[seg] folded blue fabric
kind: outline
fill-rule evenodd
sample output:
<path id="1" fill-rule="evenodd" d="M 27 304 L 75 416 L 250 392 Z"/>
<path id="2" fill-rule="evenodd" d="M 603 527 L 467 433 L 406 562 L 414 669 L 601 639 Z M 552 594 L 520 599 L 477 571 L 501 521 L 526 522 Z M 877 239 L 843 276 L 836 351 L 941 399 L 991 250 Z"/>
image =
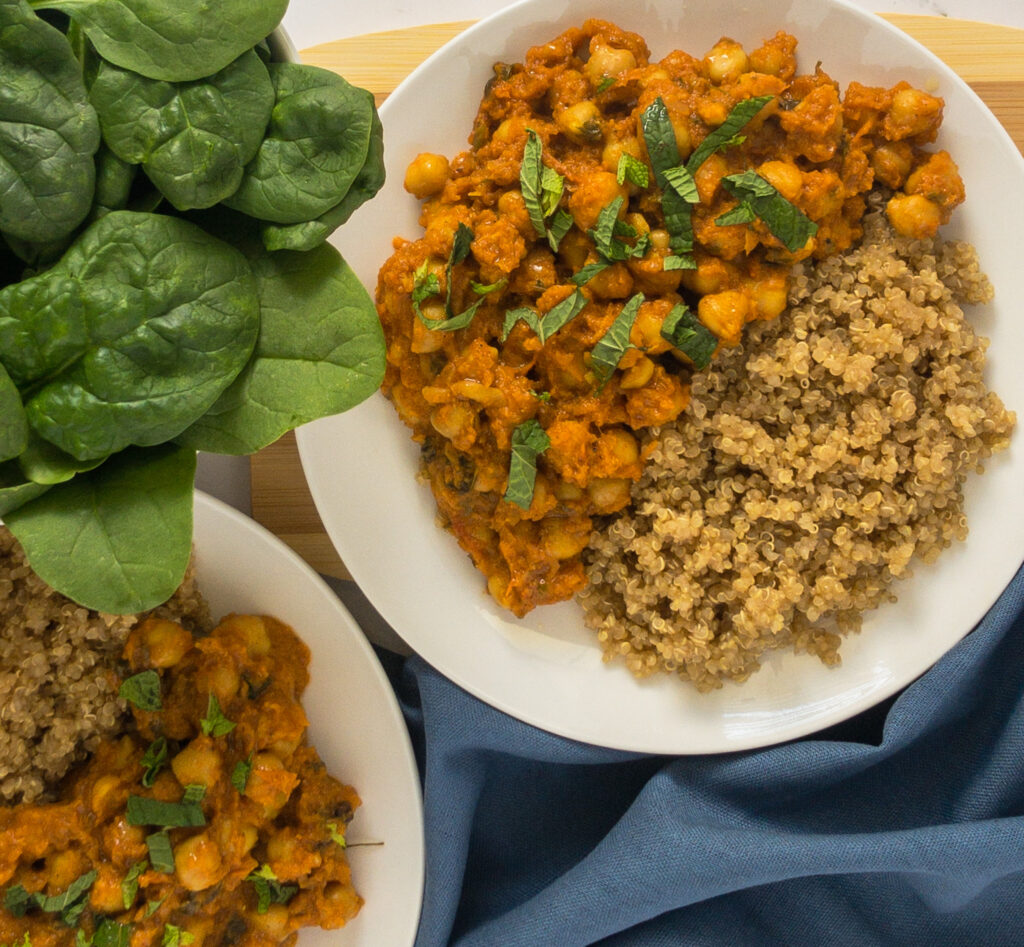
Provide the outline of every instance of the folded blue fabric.
<path id="1" fill-rule="evenodd" d="M 963 945 L 995 947 L 1024 945 L 1024 569 L 976 630 L 898 697 L 829 731 L 779 746 L 729 755 L 669 758 L 634 755 L 574 743 L 523 724 L 470 697 L 415 656 L 391 668 L 424 775 L 427 869 L 424 908 L 416 947 L 574 947 L 578 945 L 858 945 Z"/>

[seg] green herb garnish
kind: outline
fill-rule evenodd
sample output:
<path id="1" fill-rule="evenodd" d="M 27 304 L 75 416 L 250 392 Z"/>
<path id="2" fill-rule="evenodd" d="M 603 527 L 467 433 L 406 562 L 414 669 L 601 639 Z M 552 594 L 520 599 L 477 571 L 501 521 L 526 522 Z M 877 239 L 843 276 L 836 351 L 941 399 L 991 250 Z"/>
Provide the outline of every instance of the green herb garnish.
<path id="1" fill-rule="evenodd" d="M 150 834 L 145 838 L 150 862 L 154 870 L 166 873 L 173 873 L 175 869 L 172 845 L 167 830 L 162 830 Z"/>
<path id="2" fill-rule="evenodd" d="M 143 710 L 152 712 L 162 710 L 161 689 L 161 683 L 159 675 L 155 670 L 149 669 L 136 674 L 124 680 L 121 684 L 118 692 L 119 696 Z"/>
<path id="3" fill-rule="evenodd" d="M 187 791 L 181 802 L 168 802 L 140 796 L 130 795 L 127 801 L 127 821 L 129 825 L 146 826 L 157 826 L 162 828 L 195 827 L 206 825 L 206 821 L 195 792 Z M 204 787 L 188 787 L 192 789 Z"/>
<path id="4" fill-rule="evenodd" d="M 773 99 L 774 95 L 764 95 L 740 101 L 731 110 L 725 121 L 706 136 L 692 153 L 686 164 L 691 174 L 695 174 L 700 166 L 715 152 L 732 146 L 743 141 L 737 135 L 761 110 L 769 102 Z"/>
<path id="5" fill-rule="evenodd" d="M 122 898 L 124 909 L 128 910 L 134 902 L 139 890 L 139 878 L 149 867 L 148 859 L 144 859 L 131 866 L 121 883 Z"/>
<path id="6" fill-rule="evenodd" d="M 537 471 L 537 457 L 550 446 L 550 439 L 538 421 L 530 419 L 517 426 L 512 435 L 508 483 L 504 498 L 507 502 L 513 503 L 523 509 L 528 509 L 532 503 Z"/>
<path id="7" fill-rule="evenodd" d="M 595 92 L 597 95 L 606 91 L 615 84 L 616 80 L 614 76 L 607 75 L 602 78 L 595 88 Z"/>
<path id="8" fill-rule="evenodd" d="M 564 191 L 564 178 L 553 169 L 543 163 L 543 143 L 534 129 L 527 129 L 527 137 L 520 169 L 520 187 L 531 223 L 537 235 L 547 240 L 553 252 L 557 252 L 561 240 L 572 226 L 572 217 L 565 209 L 558 207 Z M 548 218 L 553 218 L 549 226 Z"/>
<path id="9" fill-rule="evenodd" d="M 580 290 L 576 289 L 573 293 L 556 305 L 542 317 L 530 307 L 519 307 L 507 311 L 503 325 L 502 340 L 506 339 L 517 322 L 523 321 L 535 332 L 543 344 L 556 332 L 578 315 L 587 304 L 588 300 Z"/>
<path id="10" fill-rule="evenodd" d="M 250 753 L 247 759 L 238 761 L 235 765 L 230 776 L 230 781 L 232 785 L 240 794 L 244 793 L 253 765 L 253 753 Z"/>
<path id="11" fill-rule="evenodd" d="M 674 131 L 664 102 L 659 96 L 641 114 L 641 129 L 655 175 L 655 182 L 662 192 L 661 201 L 666 227 L 670 236 L 670 248 L 674 256 L 687 261 L 693 250 L 693 229 L 690 202 L 670 181 L 668 175 L 672 173 L 674 181 L 679 173 L 674 170 L 682 166 Z M 682 264 L 674 263 L 671 268 L 682 268 Z"/>
<path id="12" fill-rule="evenodd" d="M 612 375 L 623 355 L 631 346 L 629 339 L 631 330 L 644 299 L 643 293 L 637 293 L 626 303 L 611 325 L 591 351 L 591 367 L 599 383 L 599 387 L 603 387 Z"/>
<path id="13" fill-rule="evenodd" d="M 268 864 L 263 866 L 249 874 L 245 879 L 254 885 L 258 901 L 257 912 L 264 915 L 271 904 L 287 904 L 298 890 L 298 886 L 291 884 L 282 884 Z"/>
<path id="14" fill-rule="evenodd" d="M 331 839 L 343 849 L 347 847 L 347 843 L 344 832 L 338 830 L 338 826 L 337 823 L 331 822 L 326 824 L 330 834 Z"/>
<path id="15" fill-rule="evenodd" d="M 161 942 L 161 947 L 184 947 L 194 941 L 194 935 L 191 933 L 171 924 L 165 924 Z"/>
<path id="16" fill-rule="evenodd" d="M 709 329 L 700 322 L 685 304 L 676 304 L 664 319 L 661 329 L 661 336 L 686 355 L 694 364 L 697 369 L 701 370 L 707 367 L 718 344 L 718 339 Z"/>
<path id="17" fill-rule="evenodd" d="M 213 737 L 223 736 L 234 730 L 236 723 L 230 720 L 223 714 L 217 697 L 211 693 L 208 699 L 208 705 L 205 717 L 200 719 L 200 726 L 203 734 Z"/>
<path id="18" fill-rule="evenodd" d="M 15 884 L 5 891 L 3 903 L 4 908 L 14 917 L 23 917 L 28 910 L 35 904 L 35 895 L 30 893 L 20 884 Z"/>
<path id="19" fill-rule="evenodd" d="M 129 947 L 131 941 L 132 931 L 131 925 L 118 923 L 109 918 L 104 918 L 100 923 L 93 936 L 93 947 Z"/>
<path id="20" fill-rule="evenodd" d="M 143 786 L 152 787 L 159 772 L 166 764 L 169 757 L 168 744 L 166 738 L 162 736 L 157 738 L 149 745 L 141 760 L 144 771 L 141 781 Z"/>
<path id="21" fill-rule="evenodd" d="M 622 153 L 619 159 L 616 174 L 617 184 L 622 185 L 627 181 L 644 190 L 649 186 L 649 177 L 647 165 L 629 153 Z"/>
<path id="22" fill-rule="evenodd" d="M 468 256 L 473 238 L 473 232 L 469 227 L 460 222 L 454 235 L 452 248 L 446 266 L 446 288 L 445 309 L 446 317 L 442 319 L 433 319 L 424 315 L 420 305 L 425 299 L 440 292 L 440 285 L 436 274 L 427 271 L 425 262 L 419 267 L 414 275 L 414 287 L 412 297 L 414 311 L 423 324 L 433 331 L 453 331 L 467 327 L 471 322 L 483 300 L 483 296 L 462 313 L 454 315 L 451 303 L 453 269 Z"/>
<path id="23" fill-rule="evenodd" d="M 781 195 L 773 185 L 755 171 L 749 170 L 740 174 L 728 175 L 722 179 L 722 186 L 741 202 L 737 207 L 717 217 L 715 223 L 723 226 L 750 222 L 757 218 L 763 221 L 770 231 L 791 252 L 801 249 L 817 231 L 818 226 L 790 201 Z"/>

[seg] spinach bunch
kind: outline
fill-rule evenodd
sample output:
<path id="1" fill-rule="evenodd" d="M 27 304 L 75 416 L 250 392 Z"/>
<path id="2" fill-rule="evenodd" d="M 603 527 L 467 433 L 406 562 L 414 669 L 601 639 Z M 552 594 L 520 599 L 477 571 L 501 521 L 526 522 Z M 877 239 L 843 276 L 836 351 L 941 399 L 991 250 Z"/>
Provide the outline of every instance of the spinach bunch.
<path id="1" fill-rule="evenodd" d="M 322 69 L 274 60 L 268 39 L 286 11 L 282 0 L 0 0 L 0 365 L 0 515 L 21 543 L 34 570 L 50 585 L 86 606 L 109 612 L 137 612 L 163 602 L 180 583 L 191 553 L 193 488 L 197 451 L 245 454 L 260 449 L 301 423 L 349 409 L 378 389 L 384 370 L 384 341 L 372 300 L 327 237 L 380 188 L 384 179 L 382 129 L 371 94 Z"/>

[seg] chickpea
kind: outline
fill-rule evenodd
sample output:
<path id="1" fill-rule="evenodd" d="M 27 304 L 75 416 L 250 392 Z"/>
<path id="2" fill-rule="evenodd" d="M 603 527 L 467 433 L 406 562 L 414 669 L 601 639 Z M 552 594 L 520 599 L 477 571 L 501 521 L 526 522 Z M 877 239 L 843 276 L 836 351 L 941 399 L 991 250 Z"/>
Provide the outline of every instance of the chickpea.
<path id="1" fill-rule="evenodd" d="M 85 862 L 83 855 L 73 848 L 52 854 L 46 861 L 48 887 L 54 891 L 60 891 L 65 889 L 82 874 Z"/>
<path id="2" fill-rule="evenodd" d="M 912 147 L 904 142 L 895 142 L 879 145 L 871 155 L 871 165 L 877 179 L 888 187 L 898 188 L 903 185 L 912 168 L 913 152 Z"/>
<path id="3" fill-rule="evenodd" d="M 905 87 L 895 92 L 890 109 L 886 117 L 883 127 L 887 138 L 897 140 L 928 134 L 936 128 L 941 118 L 943 104 L 942 100 L 916 89 Z"/>
<path id="4" fill-rule="evenodd" d="M 623 372 L 619 385 L 621 389 L 629 390 L 642 388 L 648 384 L 653 376 L 654 364 L 650 359 L 644 356 Z"/>
<path id="5" fill-rule="evenodd" d="M 422 199 L 439 193 L 444 187 L 449 177 L 450 169 L 448 159 L 442 155 L 430 153 L 421 153 L 408 165 L 404 179 L 404 189 L 417 198 Z"/>
<path id="6" fill-rule="evenodd" d="M 615 77 L 635 68 L 637 64 L 635 56 L 630 50 L 613 47 L 594 41 L 591 46 L 589 59 L 584 67 L 584 72 L 593 84 L 596 88 L 605 77 Z"/>
<path id="7" fill-rule="evenodd" d="M 458 404 L 441 405 L 431 412 L 430 419 L 432 427 L 442 436 L 451 440 L 471 438 L 473 431 L 474 412 L 464 405 Z"/>
<path id="8" fill-rule="evenodd" d="M 708 76 L 712 82 L 718 84 L 736 79 L 745 72 L 749 71 L 748 57 L 740 44 L 728 38 L 722 37 L 704 57 L 704 66 Z"/>
<path id="9" fill-rule="evenodd" d="M 196 685 L 200 690 L 215 695 L 222 705 L 238 694 L 241 684 L 241 679 L 238 672 L 231 663 L 227 663 L 231 659 L 226 657 L 224 661 L 202 667 L 196 674 Z"/>
<path id="10" fill-rule="evenodd" d="M 698 318 L 708 328 L 727 346 L 734 346 L 739 343 L 749 310 L 749 299 L 743 292 L 732 290 L 725 290 L 702 297 L 698 304 Z"/>
<path id="11" fill-rule="evenodd" d="M 157 619 L 148 619 L 140 627 L 138 632 L 148 652 L 148 664 L 154 668 L 167 668 L 178 664 L 187 652 L 191 649 L 193 642 L 192 635 L 184 628 L 172 621 Z"/>
<path id="12" fill-rule="evenodd" d="M 525 137 L 526 131 L 526 119 L 520 116 L 513 116 L 502 121 L 497 128 L 492 136 L 492 140 L 504 144 L 521 137 Z"/>
<path id="13" fill-rule="evenodd" d="M 630 497 L 630 480 L 625 478 L 596 478 L 589 483 L 586 489 L 588 495 L 596 510 L 601 513 L 611 513 L 621 509 L 628 504 Z"/>
<path id="14" fill-rule="evenodd" d="M 797 166 L 790 161 L 772 160 L 761 164 L 757 170 L 759 174 L 775 187 L 783 197 L 790 201 L 795 201 L 803 189 L 803 174 Z"/>
<path id="15" fill-rule="evenodd" d="M 670 248 L 671 237 L 668 231 L 662 228 L 656 228 L 649 231 L 649 235 L 652 247 L 658 250 L 668 251 Z"/>
<path id="16" fill-rule="evenodd" d="M 220 755 L 214 747 L 210 737 L 200 736 L 183 748 L 171 761 L 171 769 L 181 786 L 193 785 L 214 786 L 222 774 L 222 763 Z"/>
<path id="17" fill-rule="evenodd" d="M 586 547 L 589 541 L 590 530 L 577 528 L 573 530 L 569 521 L 558 519 L 544 520 L 542 527 L 542 545 L 546 553 L 555 559 L 562 561 L 574 558 Z"/>
<path id="18" fill-rule="evenodd" d="M 628 196 L 627 188 L 623 185 L 619 185 L 614 172 L 598 171 L 587 176 L 570 196 L 568 205 L 577 227 L 584 234 L 595 225 L 602 209 L 618 197 L 623 197 L 623 214 L 625 210 L 625 200 Z"/>
<path id="19" fill-rule="evenodd" d="M 199 891 L 211 887 L 219 881 L 223 874 L 221 855 L 217 845 L 205 831 L 184 840 L 174 848 L 175 873 L 180 883 L 189 891 Z"/>
<path id="20" fill-rule="evenodd" d="M 111 865 L 100 865 L 97 869 L 98 875 L 89 892 L 89 903 L 93 910 L 99 913 L 106 913 L 115 914 L 124 910 L 122 882 L 122 876 Z"/>
<path id="21" fill-rule="evenodd" d="M 757 283 L 753 290 L 753 310 L 757 318 L 763 320 L 770 320 L 779 316 L 786 308 L 788 301 L 788 296 L 784 278 L 776 280 L 767 280 Z"/>
<path id="22" fill-rule="evenodd" d="M 616 173 L 622 156 L 626 154 L 642 161 L 642 147 L 639 139 L 633 136 L 623 138 L 612 138 L 608 140 L 602 151 L 601 163 L 604 168 L 610 172 Z"/>
<path id="23" fill-rule="evenodd" d="M 941 222 L 942 212 L 938 205 L 921 195 L 895 194 L 886 205 L 886 214 L 893 227 L 900 235 L 916 239 L 928 238 L 935 235 Z"/>
<path id="24" fill-rule="evenodd" d="M 251 916 L 251 923 L 259 930 L 273 938 L 275 943 L 281 941 L 289 931 L 289 913 L 286 905 L 280 904 L 270 904 L 264 913 Z"/>
<path id="25" fill-rule="evenodd" d="M 627 430 L 620 428 L 613 428 L 603 433 L 600 438 L 600 449 L 607 450 L 611 458 L 613 458 L 617 466 L 629 466 L 637 463 L 639 459 L 639 449 L 635 436 Z"/>
<path id="26" fill-rule="evenodd" d="M 239 633 L 250 656 L 256 657 L 268 655 L 271 649 L 271 641 L 264 621 L 260 616 L 232 614 L 226 617 L 221 624 L 222 628 L 226 626 Z"/>
<path id="27" fill-rule="evenodd" d="M 91 808 L 98 817 L 103 818 L 121 807 L 124 795 L 119 777 L 108 773 L 98 778 L 93 785 L 90 797 Z"/>
<path id="28" fill-rule="evenodd" d="M 559 112 L 555 117 L 555 122 L 559 129 L 573 140 L 579 143 L 593 143 L 601 140 L 604 134 L 600 112 L 594 102 L 590 100 L 583 100 Z"/>
<path id="29" fill-rule="evenodd" d="M 418 354 L 429 354 L 443 348 L 444 332 L 429 329 L 419 318 L 413 320 L 411 333 L 410 350 Z M 443 306 L 437 303 L 436 308 L 441 311 L 441 318 L 445 318 Z M 421 310 L 426 315 L 425 306 L 421 304 Z"/>

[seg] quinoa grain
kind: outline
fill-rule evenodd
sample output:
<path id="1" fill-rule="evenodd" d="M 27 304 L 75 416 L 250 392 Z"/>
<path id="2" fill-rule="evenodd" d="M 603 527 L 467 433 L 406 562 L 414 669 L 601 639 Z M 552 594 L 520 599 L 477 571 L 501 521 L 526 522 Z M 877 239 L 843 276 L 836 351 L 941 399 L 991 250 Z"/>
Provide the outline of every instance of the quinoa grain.
<path id="1" fill-rule="evenodd" d="M 795 274 L 787 311 L 774 321 L 749 324 L 743 346 L 719 354 L 712 369 L 693 379 L 691 407 L 673 425 L 650 431 L 643 449 L 648 465 L 633 491 L 633 505 L 594 532 L 586 561 L 588 583 L 578 597 L 608 661 L 621 658 L 636 676 L 672 672 L 704 691 L 750 677 L 766 652 L 783 647 L 813 654 L 828 665 L 838 664 L 841 635 L 859 630 L 863 612 L 893 598 L 892 582 L 908 574 L 914 557 L 929 563 L 948 545 L 967 536 L 961 489 L 966 476 L 1008 443 L 1016 418 L 982 380 L 987 340 L 976 335 L 960 306 L 988 301 L 993 292 L 969 244 L 896 237 L 881 212 L 868 215 L 862 245 Z"/>

